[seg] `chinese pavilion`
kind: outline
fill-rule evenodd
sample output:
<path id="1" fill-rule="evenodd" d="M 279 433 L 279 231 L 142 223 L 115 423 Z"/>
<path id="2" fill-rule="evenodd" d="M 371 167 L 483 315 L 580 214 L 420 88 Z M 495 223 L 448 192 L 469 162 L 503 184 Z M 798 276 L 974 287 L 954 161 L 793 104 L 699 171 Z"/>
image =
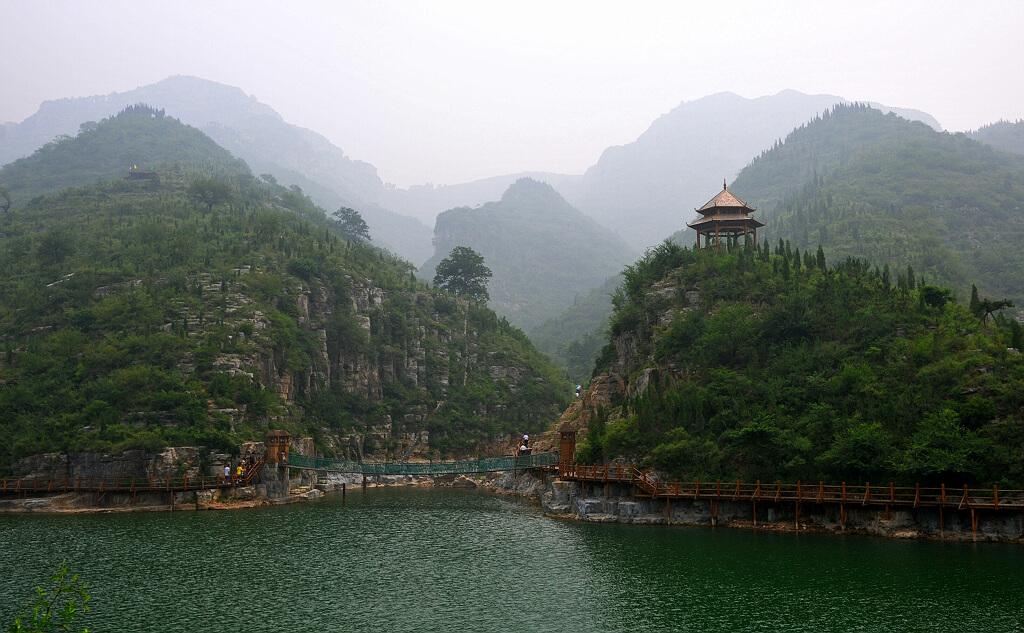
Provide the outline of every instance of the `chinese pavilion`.
<path id="1" fill-rule="evenodd" d="M 721 246 L 720 238 L 738 238 L 752 233 L 755 247 L 757 243 L 757 229 L 766 225 L 750 216 L 756 209 L 750 207 L 728 190 L 723 180 L 723 190 L 697 211 L 704 217 L 686 225 L 697 231 L 697 248 L 701 249 L 701 236 L 704 236 L 704 246 L 708 248 L 713 238 L 716 248 Z"/>

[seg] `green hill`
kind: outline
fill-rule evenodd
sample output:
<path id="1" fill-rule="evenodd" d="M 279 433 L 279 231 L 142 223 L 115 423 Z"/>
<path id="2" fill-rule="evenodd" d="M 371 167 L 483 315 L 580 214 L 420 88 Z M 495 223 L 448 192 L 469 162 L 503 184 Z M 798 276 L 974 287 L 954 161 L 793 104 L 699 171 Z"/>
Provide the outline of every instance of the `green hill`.
<path id="1" fill-rule="evenodd" d="M 967 134 L 971 138 L 992 146 L 999 150 L 1017 154 L 1024 154 L 1024 120 L 1019 120 L 1013 123 L 1006 121 L 1000 121 L 983 127 Z"/>
<path id="2" fill-rule="evenodd" d="M 624 242 L 568 204 L 551 186 L 523 177 L 507 189 L 500 201 L 487 203 L 477 208 L 456 208 L 439 214 L 435 228 L 435 255 L 420 268 L 426 279 L 433 279 L 435 266 L 457 246 L 467 246 L 484 256 L 486 264 L 494 272 L 489 287 L 490 305 L 511 322 L 526 329 L 538 324 L 555 315 L 620 270 L 633 256 Z"/>
<path id="3" fill-rule="evenodd" d="M 933 283 L 952 287 L 961 298 L 967 298 L 972 282 L 986 295 L 1024 302 L 1024 257 L 1019 246 L 1024 242 L 1024 157 L 1004 153 L 960 134 L 952 135 L 863 106 L 839 106 L 789 135 L 785 142 L 762 154 L 740 173 L 730 189 L 760 211 L 758 217 L 768 223 L 760 235 L 774 244 L 781 238 L 803 251 L 823 245 L 835 262 L 850 256 L 866 259 L 880 268 L 888 267 L 894 280 L 913 274 Z"/>
<path id="4" fill-rule="evenodd" d="M 36 113 L 19 124 L 6 124 L 0 127 L 0 165 L 28 155 L 54 138 L 77 134 L 81 125 L 109 117 L 126 107 L 142 102 L 163 109 L 205 133 L 218 144 L 246 162 L 256 174 L 271 174 L 284 186 L 298 185 L 320 206 L 332 211 L 342 206 L 358 209 L 368 224 L 376 244 L 385 246 L 409 260 L 419 262 L 430 256 L 430 229 L 419 220 L 394 213 L 379 206 L 385 188 L 373 165 L 350 157 L 320 134 L 286 123 L 279 114 L 239 88 L 189 76 L 172 76 L 156 83 L 125 92 L 43 102 Z"/>
<path id="5" fill-rule="evenodd" d="M 952 486 L 985 483 L 1017 488 L 1024 483 L 1024 454 L 1020 440 L 1024 427 L 1024 332 L 1018 322 L 1000 317 L 983 321 L 939 287 L 892 287 L 872 265 L 855 258 L 827 267 L 824 252 L 799 258 L 794 250 L 735 248 L 733 252 L 691 251 L 668 242 L 626 269 L 595 381 L 577 420 L 588 429 L 579 454 L 585 462 L 627 456 L 680 479 L 790 481 L 945 483 Z"/>
<path id="6" fill-rule="evenodd" d="M 162 111 L 144 105 L 128 106 L 115 116 L 86 127 L 75 137 L 62 137 L 41 147 L 32 154 L 6 165 L 0 172 L 0 186 L 9 190 L 15 208 L 23 206 L 33 197 L 51 194 L 66 188 L 93 184 L 99 181 L 125 177 L 133 169 L 142 172 L 156 171 L 164 178 L 181 177 L 181 172 L 172 177 L 170 172 L 184 166 L 224 177 L 250 173 L 248 167 L 197 129 L 182 124 Z"/>
<path id="7" fill-rule="evenodd" d="M 13 459 L 42 452 L 152 450 L 168 445 L 201 445 L 231 452 L 242 440 L 261 439 L 269 426 L 313 437 L 317 450 L 326 455 L 391 457 L 463 455 L 494 452 L 496 435 L 544 430 L 566 405 L 570 386 L 520 332 L 488 310 L 415 282 L 409 265 L 370 245 L 339 239 L 336 224 L 299 191 L 259 181 L 238 170 L 228 181 L 207 167 L 227 155 L 201 138 L 189 148 L 196 163 L 181 165 L 182 178 L 134 181 L 119 178 L 43 196 L 0 216 L 0 471 L 8 471 Z M 127 145 L 146 138 L 164 142 L 193 132 L 172 119 L 149 116 L 130 122 Z M 38 154 L 57 158 L 37 169 L 73 177 L 78 138 L 65 140 Z M 0 183 L 17 182 L 15 164 L 0 171 Z M 210 202 L 196 195 L 205 187 L 227 194 Z M 120 129 L 126 118 L 98 125 L 96 133 Z M 94 156 L 93 164 L 118 164 L 101 149 Z"/>

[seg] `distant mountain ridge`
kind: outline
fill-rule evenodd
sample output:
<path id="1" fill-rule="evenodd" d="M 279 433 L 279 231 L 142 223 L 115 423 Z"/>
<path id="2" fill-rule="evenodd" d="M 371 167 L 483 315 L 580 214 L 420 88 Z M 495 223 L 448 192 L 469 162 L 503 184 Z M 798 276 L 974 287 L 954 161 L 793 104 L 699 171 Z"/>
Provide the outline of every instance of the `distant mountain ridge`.
<path id="1" fill-rule="evenodd" d="M 967 134 L 971 138 L 983 142 L 1003 151 L 1024 155 L 1024 120 L 1019 120 L 1015 122 L 1001 121 L 987 125 Z"/>
<path id="2" fill-rule="evenodd" d="M 833 95 L 808 95 L 786 89 L 776 95 L 748 99 L 726 92 L 683 103 L 659 118 L 634 143 L 609 148 L 578 182 L 578 190 L 563 192 L 573 204 L 621 236 L 637 250 L 653 246 L 684 227 L 692 208 L 709 198 L 708 192 L 724 179 L 731 180 L 751 159 L 796 128 L 837 103 L 846 102 L 844 98 Z M 930 115 L 910 110 L 899 110 L 905 115 L 922 119 L 938 129 L 938 123 Z"/>
<path id="3" fill-rule="evenodd" d="M 446 186 L 416 186 L 405 189 L 385 187 L 384 206 L 429 222 L 442 210 L 460 206 L 475 206 L 499 197 L 502 191 L 520 177 L 530 177 L 547 182 L 575 207 L 621 236 L 637 252 L 658 243 L 683 227 L 691 208 L 708 198 L 707 192 L 723 179 L 731 180 L 756 156 L 833 105 L 849 101 L 837 95 L 806 95 L 790 89 L 774 95 L 750 99 L 726 92 L 683 103 L 654 121 L 634 143 L 606 148 L 599 160 L 582 175 L 524 172 Z M 934 118 L 920 111 L 873 104 L 876 108 L 925 123 L 938 130 L 942 128 Z"/>
<path id="4" fill-rule="evenodd" d="M 499 201 L 489 202 L 477 208 L 458 207 L 439 214 L 435 227 L 435 255 L 421 267 L 421 274 L 432 280 L 437 264 L 457 246 L 468 246 L 484 256 L 486 265 L 492 269 L 494 275 L 489 285 L 490 306 L 516 326 L 527 329 L 559 313 L 573 301 L 621 270 L 635 255 L 623 241 L 573 207 L 549 185 L 527 178 L 522 178 L 509 187 Z"/>
<path id="5" fill-rule="evenodd" d="M 28 154 L 59 135 L 75 135 L 82 123 L 111 116 L 130 104 L 143 103 L 165 110 L 167 114 L 203 131 L 219 144 L 247 162 L 255 173 L 271 173 L 282 184 L 300 186 L 330 213 L 342 205 L 356 208 L 364 217 L 376 242 L 417 263 L 430 255 L 430 229 L 419 221 L 389 211 L 380 205 L 383 186 L 374 166 L 362 161 L 352 160 L 320 134 L 287 123 L 271 108 L 237 88 L 190 76 L 174 76 L 159 82 L 122 93 L 82 98 L 70 98 L 44 102 L 38 112 L 19 124 L 6 124 L 0 132 L 0 166 Z"/>

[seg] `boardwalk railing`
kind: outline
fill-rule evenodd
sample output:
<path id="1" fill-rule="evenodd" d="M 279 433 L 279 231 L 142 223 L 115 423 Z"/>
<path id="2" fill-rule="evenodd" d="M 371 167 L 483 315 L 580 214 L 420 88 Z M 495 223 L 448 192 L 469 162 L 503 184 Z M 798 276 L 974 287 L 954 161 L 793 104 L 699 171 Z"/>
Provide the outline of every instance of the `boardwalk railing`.
<path id="1" fill-rule="evenodd" d="M 149 492 L 174 492 L 222 488 L 251 485 L 255 483 L 264 464 L 264 458 L 260 457 L 241 479 L 233 476 L 213 475 L 196 477 L 180 476 L 152 477 L 93 477 L 3 478 L 0 482 L 0 492 L 11 493 L 116 492 L 126 493 Z"/>
<path id="2" fill-rule="evenodd" d="M 568 464 L 560 467 L 560 478 L 582 482 L 627 484 L 634 487 L 634 496 L 646 498 L 775 501 L 897 507 L 933 507 L 963 509 L 1024 509 L 1024 491 L 992 488 L 946 487 L 897 486 L 891 483 L 881 485 L 868 483 L 860 485 L 812 483 L 752 482 L 693 481 L 687 482 L 658 480 L 650 471 L 641 471 L 632 466 Z"/>
<path id="3" fill-rule="evenodd" d="M 288 466 L 293 467 L 371 475 L 430 475 L 469 474 L 485 472 L 507 471 L 554 466 L 560 462 L 558 451 L 519 456 L 511 456 L 474 460 L 426 462 L 362 462 L 314 457 L 292 453 L 288 454 Z"/>

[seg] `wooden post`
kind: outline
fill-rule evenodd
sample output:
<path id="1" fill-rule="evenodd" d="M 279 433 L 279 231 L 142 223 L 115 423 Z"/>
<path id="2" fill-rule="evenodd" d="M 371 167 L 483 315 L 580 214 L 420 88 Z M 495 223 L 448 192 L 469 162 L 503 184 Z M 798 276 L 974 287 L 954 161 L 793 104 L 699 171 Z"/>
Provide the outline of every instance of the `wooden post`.
<path id="1" fill-rule="evenodd" d="M 671 511 L 670 507 L 671 497 L 666 496 L 666 512 L 667 524 L 671 526 Z"/>
<path id="2" fill-rule="evenodd" d="M 993 491 L 994 507 L 997 511 L 999 509 L 998 490 L 997 486 L 993 485 Z"/>
<path id="3" fill-rule="evenodd" d="M 345 503 L 346 495 L 346 484 L 344 481 L 342 484 L 342 492 L 343 504 Z"/>
<path id="4" fill-rule="evenodd" d="M 797 499 L 795 505 L 795 526 L 798 530 L 800 526 L 800 504 L 802 496 L 802 492 L 801 483 L 799 479 L 797 482 Z"/>

